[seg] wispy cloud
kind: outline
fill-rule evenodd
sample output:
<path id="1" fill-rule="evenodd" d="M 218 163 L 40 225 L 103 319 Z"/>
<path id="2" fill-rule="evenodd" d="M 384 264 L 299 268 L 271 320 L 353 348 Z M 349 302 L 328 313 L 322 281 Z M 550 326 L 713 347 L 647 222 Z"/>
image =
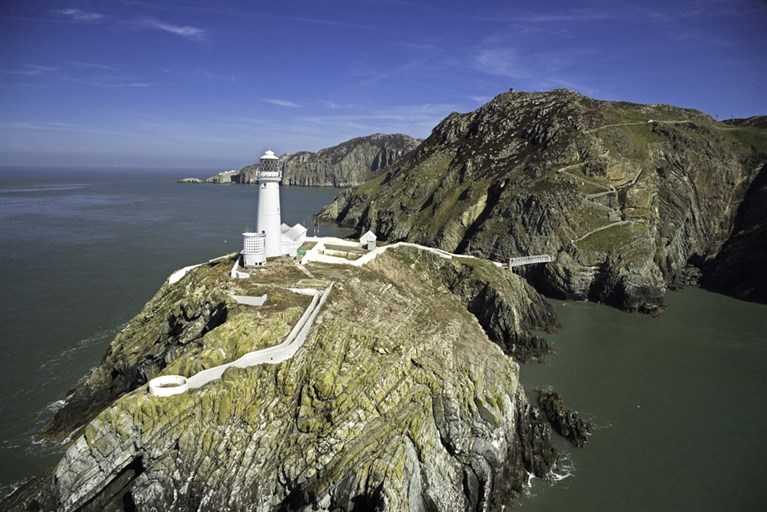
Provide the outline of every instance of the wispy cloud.
<path id="1" fill-rule="evenodd" d="M 220 74 L 212 73 L 208 71 L 203 69 L 198 69 L 195 73 L 206 77 L 212 80 L 228 81 L 232 82 L 236 82 L 236 76 L 233 74 Z M 162 71 L 169 72 L 167 69 Z"/>
<path id="2" fill-rule="evenodd" d="M 347 109 L 352 108 L 356 105 L 350 104 L 341 104 L 330 100 L 326 100 L 322 99 L 320 103 L 327 108 L 332 109 Z"/>
<path id="3" fill-rule="evenodd" d="M 71 64 L 57 67 L 33 64 L 26 64 L 16 69 L 1 69 L 0 74 L 24 77 L 35 79 L 35 83 L 16 83 L 15 86 L 27 87 L 50 86 L 63 83 L 74 84 L 103 88 L 147 88 L 155 84 L 143 80 L 139 77 L 121 73 L 113 67 L 87 62 L 72 62 Z"/>
<path id="4" fill-rule="evenodd" d="M 486 74 L 514 80 L 513 86 L 541 90 L 564 87 L 577 90 L 582 93 L 592 95 L 597 92 L 594 88 L 578 84 L 581 69 L 587 64 L 605 58 L 603 54 L 586 47 L 560 48 L 543 51 L 529 50 L 511 43 L 500 41 L 491 41 L 485 46 L 478 49 L 473 60 L 473 67 Z"/>
<path id="5" fill-rule="evenodd" d="M 137 26 L 145 29 L 162 31 L 191 40 L 200 41 L 206 39 L 207 35 L 206 31 L 198 27 L 177 25 L 160 21 L 154 18 L 149 17 L 137 19 L 135 22 Z"/>
<path id="6" fill-rule="evenodd" d="M 489 47 L 480 49 L 475 58 L 474 67 L 480 71 L 491 75 L 502 76 L 512 78 L 530 78 L 531 74 L 523 62 L 518 50 L 514 47 Z"/>
<path id="7" fill-rule="evenodd" d="M 567 23 L 581 23 L 595 21 L 600 21 L 621 18 L 625 18 L 625 14 L 602 9 L 577 9 L 567 12 L 552 14 L 546 14 L 522 16 L 516 17 L 515 21 L 526 23 L 554 23 L 558 22 Z"/>
<path id="8" fill-rule="evenodd" d="M 384 63 L 372 60 L 364 56 L 351 63 L 349 72 L 352 77 L 358 79 L 357 86 L 374 86 L 389 83 L 396 87 L 401 85 L 403 80 L 414 82 L 431 82 L 434 78 L 441 79 L 446 69 L 453 69 L 459 65 L 457 59 L 443 48 L 439 42 L 425 41 L 391 44 L 391 53 L 398 57 Z"/>
<path id="9" fill-rule="evenodd" d="M 7 124 L 5 129 L 21 132 L 41 132 L 64 133 L 99 134 L 117 134 L 122 135 L 122 132 L 106 130 L 102 127 L 64 122 L 50 121 L 30 122 L 25 121 L 21 122 L 12 122 Z"/>
<path id="10" fill-rule="evenodd" d="M 7 75 L 14 75 L 32 77 L 42 77 L 57 72 L 58 68 L 54 67 L 31 64 L 24 64 L 21 69 L 1 70 L 0 73 Z"/>
<path id="11" fill-rule="evenodd" d="M 115 88 L 119 89 L 124 88 L 147 88 L 153 86 L 153 83 L 145 82 L 119 81 L 78 79 L 72 78 L 65 78 L 65 81 L 82 85 L 104 88 Z"/>
<path id="12" fill-rule="evenodd" d="M 419 105 L 397 105 L 384 108 L 358 108 L 335 115 L 313 116 L 303 116 L 288 120 L 290 124 L 285 126 L 286 131 L 325 140 L 328 146 L 360 135 L 379 132 L 388 133 L 404 133 L 419 137 L 427 136 L 433 128 L 437 124 L 451 112 L 459 109 L 454 104 L 421 104 Z"/>
<path id="13" fill-rule="evenodd" d="M 114 69 L 110 66 L 96 63 L 76 61 L 71 64 L 77 68 L 107 71 Z"/>
<path id="14" fill-rule="evenodd" d="M 350 28 L 366 30 L 380 30 L 380 27 L 373 25 L 368 25 L 344 22 L 333 20 L 314 18 L 299 17 L 289 16 L 271 15 L 271 17 L 288 21 L 312 24 L 323 25 L 346 28 Z"/>
<path id="15" fill-rule="evenodd" d="M 469 99 L 475 103 L 484 104 L 488 102 L 492 99 L 492 96 L 470 96 Z"/>
<path id="16" fill-rule="evenodd" d="M 199 13 L 208 14 L 225 13 L 237 15 L 242 13 L 242 9 L 236 5 L 230 5 L 224 2 L 206 2 L 194 3 L 189 1 L 183 2 L 170 2 L 166 0 L 162 0 L 154 2 L 152 1 L 130 0 L 130 4 L 141 7 L 169 12 L 176 14 L 195 14 Z"/>
<path id="17" fill-rule="evenodd" d="M 301 105 L 292 101 L 288 100 L 272 98 L 262 100 L 273 105 L 284 107 L 297 108 L 301 106 Z"/>
<path id="18" fill-rule="evenodd" d="M 434 126 L 452 112 L 460 109 L 458 105 L 435 103 L 380 106 L 344 105 L 342 109 L 322 115 L 300 115 L 266 119 L 234 117 L 223 117 L 206 126 L 208 132 L 217 134 L 222 139 L 221 144 L 227 147 L 238 146 L 232 149 L 232 154 L 250 155 L 240 162 L 240 166 L 253 162 L 257 157 L 252 148 L 254 139 L 269 144 L 278 152 L 316 151 L 362 135 L 377 133 L 403 133 L 418 137 L 428 136 Z M 195 123 L 186 130 L 176 130 L 171 133 L 189 134 L 199 129 L 199 123 Z"/>
<path id="19" fill-rule="evenodd" d="M 80 22 L 91 23 L 100 21 L 106 18 L 104 14 L 93 12 L 88 12 L 72 8 L 67 8 L 65 9 L 60 9 L 50 10 L 51 14 L 63 16 L 69 18 L 74 21 Z"/>

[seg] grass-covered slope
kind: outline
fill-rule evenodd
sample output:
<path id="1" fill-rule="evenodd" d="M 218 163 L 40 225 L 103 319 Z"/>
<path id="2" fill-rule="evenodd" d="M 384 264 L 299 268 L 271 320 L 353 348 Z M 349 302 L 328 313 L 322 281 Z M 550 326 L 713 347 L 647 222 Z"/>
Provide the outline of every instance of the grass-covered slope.
<path id="1" fill-rule="evenodd" d="M 747 190 L 767 160 L 767 132 L 758 122 L 723 124 L 700 112 L 666 105 L 645 105 L 594 100 L 565 89 L 546 93 L 505 93 L 470 114 L 452 114 L 436 127 L 429 138 L 382 175 L 341 194 L 320 215 L 375 232 L 389 241 L 405 240 L 436 246 L 449 251 L 467 252 L 502 261 L 514 256 L 547 253 L 557 256 L 554 263 L 523 270 L 538 288 L 555 296 L 603 301 L 631 310 L 655 311 L 661 304 L 666 287 L 690 278 L 689 262 L 701 264 L 714 259 L 732 233 L 736 214 Z"/>

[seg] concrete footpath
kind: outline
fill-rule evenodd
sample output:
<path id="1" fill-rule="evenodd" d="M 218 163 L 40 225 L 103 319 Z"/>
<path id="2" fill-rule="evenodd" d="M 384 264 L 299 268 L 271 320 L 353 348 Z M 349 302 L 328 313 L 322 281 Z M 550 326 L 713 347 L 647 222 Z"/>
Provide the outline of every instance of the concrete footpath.
<path id="1" fill-rule="evenodd" d="M 312 301 L 296 324 L 283 342 L 271 347 L 247 353 L 235 361 L 204 370 L 188 378 L 175 375 L 167 375 L 152 379 L 149 383 L 149 392 L 155 396 L 169 396 L 185 392 L 190 389 L 195 389 L 221 377 L 226 370 L 231 367 L 244 368 L 261 364 L 278 364 L 292 357 L 304 343 L 316 318 L 330 293 L 333 283 L 325 289 L 319 290 L 309 288 L 301 289 L 291 289 L 291 291 L 308 295 L 312 295 Z"/>

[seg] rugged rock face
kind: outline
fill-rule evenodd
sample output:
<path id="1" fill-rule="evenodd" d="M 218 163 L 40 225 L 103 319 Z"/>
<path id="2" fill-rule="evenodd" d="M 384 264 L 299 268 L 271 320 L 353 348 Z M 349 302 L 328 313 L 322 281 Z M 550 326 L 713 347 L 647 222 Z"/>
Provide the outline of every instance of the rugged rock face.
<path id="1" fill-rule="evenodd" d="M 573 445 L 579 447 L 584 447 L 587 443 L 588 439 L 588 435 L 591 431 L 591 427 L 590 423 L 580 418 L 577 412 L 569 409 L 565 405 L 559 394 L 552 391 L 540 390 L 538 398 L 538 404 L 555 431 L 564 437 Z"/>
<path id="2" fill-rule="evenodd" d="M 520 492 L 530 473 L 544 477 L 557 461 L 542 412 L 529 404 L 518 378 L 519 366 L 488 339 L 484 329 L 515 340 L 530 338 L 529 329 L 553 328 L 551 307 L 519 277 L 485 262 L 447 261 L 414 249 L 390 250 L 362 269 L 324 265 L 309 266 L 314 278 L 309 280 L 292 262 L 274 263 L 255 278 L 233 282 L 227 277 L 231 259 L 193 269 L 178 283 L 164 286 L 136 319 L 114 340 L 105 359 L 71 397 L 49 432 L 59 435 L 85 425 L 49 479 L 39 479 L 2 503 L 7 509 L 120 510 L 500 510 Z M 307 304 L 307 298 L 288 291 L 287 286 L 325 286 L 336 283 L 306 342 L 293 358 L 278 365 L 227 370 L 221 379 L 184 394 L 161 398 L 149 396 L 142 382 L 158 373 L 190 374 L 282 340 Z M 492 297 L 496 319 L 478 319 L 469 312 L 472 301 Z M 269 295 L 262 309 L 237 305 L 228 294 Z M 96 409 L 75 396 L 119 397 L 91 420 Z M 177 301 L 187 296 L 188 311 Z"/>
<path id="3" fill-rule="evenodd" d="M 164 285 L 146 306 L 112 342 L 100 364 L 75 388 L 66 397 L 67 405 L 56 413 L 53 419 L 45 428 L 44 434 L 54 439 L 62 439 L 83 425 L 115 400 L 119 396 L 144 384 L 182 354 L 190 350 L 199 349 L 204 335 L 227 320 L 229 306 L 225 288 L 210 287 L 192 279 L 186 279 L 183 285 Z"/>
<path id="4" fill-rule="evenodd" d="M 736 126 L 747 126 L 763 128 L 767 128 L 767 116 L 764 115 L 760 116 L 754 116 L 747 118 L 738 118 L 730 119 L 723 121 L 724 123 Z"/>
<path id="5" fill-rule="evenodd" d="M 230 170 L 228 171 L 224 171 L 206 179 L 205 178 L 205 183 L 222 184 L 236 183 L 239 179 L 239 175 L 240 171 L 236 170 Z"/>
<path id="6" fill-rule="evenodd" d="M 554 254 L 554 263 L 519 268 L 537 288 L 555 297 L 605 302 L 627 310 L 655 311 L 661 308 L 666 287 L 682 281 L 691 262 L 699 266 L 715 258 L 734 230 L 736 213 L 758 170 L 767 163 L 767 132 L 756 119 L 721 124 L 703 113 L 664 105 L 644 105 L 594 100 L 565 89 L 546 93 L 504 93 L 471 114 L 452 114 L 436 127 L 429 138 L 384 173 L 355 188 L 342 193 L 319 215 L 364 229 L 371 229 L 388 241 L 404 240 L 431 245 L 453 252 L 468 252 L 504 262 L 515 255 Z"/>
<path id="7" fill-rule="evenodd" d="M 756 179 L 751 184 L 745 197 L 739 208 L 732 235 L 723 248 L 713 261 L 702 264 L 703 270 L 701 284 L 707 288 L 734 296 L 740 299 L 763 303 L 767 302 L 767 166 L 763 166 Z"/>
<path id="8" fill-rule="evenodd" d="M 543 329 L 549 331 L 559 326 L 551 306 L 522 279 L 505 279 L 501 270 L 488 266 L 483 262 L 465 258 L 460 266 L 433 254 L 410 251 L 425 263 L 430 275 L 437 276 L 448 289 L 459 299 L 466 309 L 474 315 L 490 339 L 501 347 L 505 353 L 512 356 L 519 361 L 528 362 L 533 359 L 539 359 L 552 351 L 545 339 L 530 333 L 534 329 Z M 530 305 L 520 308 L 518 297 L 530 297 Z"/>
<path id="9" fill-rule="evenodd" d="M 323 149 L 316 153 L 308 152 L 300 152 L 293 154 L 285 154 L 280 157 L 279 162 L 283 169 L 283 185 L 312 186 L 347 187 L 358 185 L 391 165 L 420 143 L 420 140 L 402 134 L 374 134 L 367 136 L 355 138 L 332 147 Z M 246 167 L 237 172 L 228 171 L 209 178 L 206 182 L 217 183 L 255 183 L 259 163 Z"/>

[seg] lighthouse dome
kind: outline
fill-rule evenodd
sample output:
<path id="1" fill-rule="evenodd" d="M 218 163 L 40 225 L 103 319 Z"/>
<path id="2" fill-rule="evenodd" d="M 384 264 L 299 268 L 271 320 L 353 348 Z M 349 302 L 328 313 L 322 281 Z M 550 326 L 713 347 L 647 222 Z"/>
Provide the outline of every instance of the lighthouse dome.
<path id="1" fill-rule="evenodd" d="M 262 160 L 277 160 L 278 158 L 273 151 L 269 149 L 259 158 Z"/>

